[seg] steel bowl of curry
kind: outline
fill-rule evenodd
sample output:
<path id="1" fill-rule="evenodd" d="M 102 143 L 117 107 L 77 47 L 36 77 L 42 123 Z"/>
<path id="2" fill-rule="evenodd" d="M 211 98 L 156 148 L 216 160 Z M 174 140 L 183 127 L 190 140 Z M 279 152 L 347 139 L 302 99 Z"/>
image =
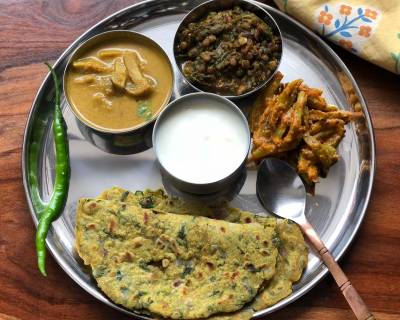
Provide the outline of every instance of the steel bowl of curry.
<path id="1" fill-rule="evenodd" d="M 268 83 L 278 69 L 282 54 L 282 37 L 278 26 L 272 17 L 264 9 L 253 3 L 242 0 L 211 0 L 196 7 L 186 15 L 179 26 L 175 35 L 173 47 L 175 60 L 179 70 L 188 83 L 196 90 L 215 93 L 230 99 L 242 98 L 256 92 Z"/>
<path id="2" fill-rule="evenodd" d="M 97 147 L 107 152 L 117 154 L 130 154 L 144 151 L 152 146 L 151 136 L 154 123 L 158 115 L 168 103 L 172 94 L 174 82 L 173 68 L 167 55 L 159 45 L 148 37 L 136 32 L 124 30 L 117 30 L 102 33 L 89 39 L 77 48 L 70 57 L 65 70 L 63 79 L 64 91 L 67 101 L 77 120 L 78 126 L 84 137 Z"/>

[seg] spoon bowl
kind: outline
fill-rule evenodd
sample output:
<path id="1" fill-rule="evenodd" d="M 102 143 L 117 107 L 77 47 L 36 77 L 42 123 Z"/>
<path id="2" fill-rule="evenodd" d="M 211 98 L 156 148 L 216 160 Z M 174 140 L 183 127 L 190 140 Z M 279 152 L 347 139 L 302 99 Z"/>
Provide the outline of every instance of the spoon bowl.
<path id="1" fill-rule="evenodd" d="M 256 184 L 257 194 L 258 198 L 264 207 L 270 212 L 280 217 L 292 220 L 300 224 L 303 221 L 306 202 L 306 191 L 303 183 L 294 168 L 285 162 L 274 158 L 268 158 L 263 161 L 259 168 Z"/>

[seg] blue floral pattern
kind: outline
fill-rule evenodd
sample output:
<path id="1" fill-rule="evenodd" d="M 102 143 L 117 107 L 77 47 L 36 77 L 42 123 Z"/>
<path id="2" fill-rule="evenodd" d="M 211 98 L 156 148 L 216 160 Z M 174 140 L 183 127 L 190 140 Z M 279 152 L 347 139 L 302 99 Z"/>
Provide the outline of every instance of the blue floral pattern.
<path id="1" fill-rule="evenodd" d="M 330 39 L 345 48 L 357 54 L 361 49 L 364 42 L 371 36 L 377 25 L 377 22 L 380 17 L 380 13 L 376 9 L 361 7 L 355 8 L 347 4 L 333 5 L 326 4 L 317 11 L 317 31 L 323 36 Z"/>

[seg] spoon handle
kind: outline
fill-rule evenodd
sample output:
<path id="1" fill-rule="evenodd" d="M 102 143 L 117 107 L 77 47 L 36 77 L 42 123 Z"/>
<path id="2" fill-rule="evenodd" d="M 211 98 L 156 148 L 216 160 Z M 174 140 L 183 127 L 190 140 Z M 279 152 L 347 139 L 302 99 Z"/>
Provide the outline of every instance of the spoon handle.
<path id="1" fill-rule="evenodd" d="M 314 229 L 308 221 L 301 223 L 301 228 L 310 241 L 314 248 L 319 254 L 321 258 L 331 273 L 345 298 L 350 306 L 353 312 L 358 320 L 375 320 L 375 318 L 369 310 L 368 308 L 341 268 L 330 253 Z"/>

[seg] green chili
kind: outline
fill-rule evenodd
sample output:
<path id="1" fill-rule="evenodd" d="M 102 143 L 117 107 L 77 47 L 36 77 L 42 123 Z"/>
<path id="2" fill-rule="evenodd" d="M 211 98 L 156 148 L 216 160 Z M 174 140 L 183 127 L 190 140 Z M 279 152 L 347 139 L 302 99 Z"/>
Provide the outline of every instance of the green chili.
<path id="1" fill-rule="evenodd" d="M 41 273 L 45 276 L 47 275 L 45 269 L 46 247 L 46 237 L 52 222 L 60 215 L 64 208 L 66 203 L 68 193 L 70 173 L 69 153 L 67 135 L 67 129 L 61 112 L 60 85 L 58 78 L 53 68 L 47 63 L 46 63 L 52 75 L 55 88 L 55 106 L 53 124 L 53 132 L 55 148 L 55 181 L 52 195 L 48 204 L 43 209 L 40 215 L 36 235 L 36 247 L 38 262 L 38 267 Z"/>

